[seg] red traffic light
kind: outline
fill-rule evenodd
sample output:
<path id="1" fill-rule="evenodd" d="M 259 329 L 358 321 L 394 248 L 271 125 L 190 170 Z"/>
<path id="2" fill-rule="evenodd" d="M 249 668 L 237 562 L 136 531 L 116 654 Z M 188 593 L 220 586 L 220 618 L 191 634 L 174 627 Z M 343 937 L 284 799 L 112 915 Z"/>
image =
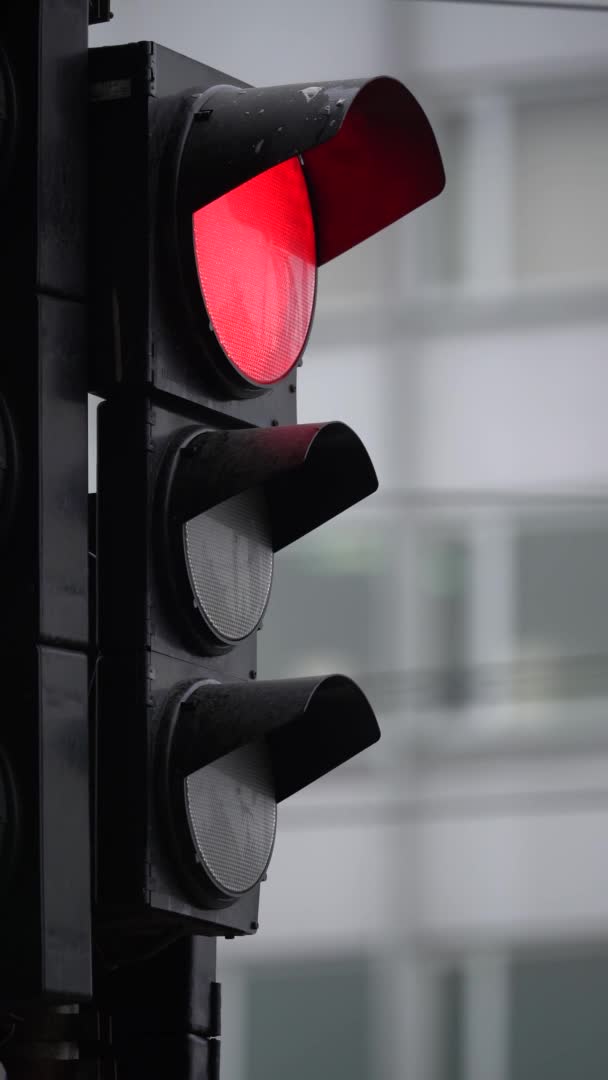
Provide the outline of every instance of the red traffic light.
<path id="1" fill-rule="evenodd" d="M 230 398 L 252 396 L 281 380 L 297 362 L 306 342 L 313 312 L 317 266 L 328 262 L 439 194 L 445 181 L 441 158 L 430 123 L 414 96 L 396 79 L 383 78 L 257 88 L 220 85 L 187 96 L 175 104 L 171 140 L 171 181 L 165 188 L 167 263 L 178 272 L 173 288 L 194 336 Z"/>
<path id="2" fill-rule="evenodd" d="M 190 99 L 190 114 L 185 120 L 181 113 L 183 147 L 173 197 L 179 213 L 190 214 L 240 184 L 287 159 L 301 156 L 315 219 L 317 264 L 324 264 L 438 195 L 446 183 L 440 154 L 428 117 L 409 90 L 394 78 L 380 77 L 369 80 L 347 80 L 314 86 L 304 84 L 256 88 L 218 86 Z"/>
<path id="3" fill-rule="evenodd" d="M 194 250 L 199 281 L 210 324 L 227 358 L 246 378 L 259 385 L 268 385 L 280 381 L 295 364 L 304 348 L 312 318 L 316 280 L 315 234 L 311 207 L 304 173 L 298 159 L 289 159 L 246 182 L 193 213 Z"/>

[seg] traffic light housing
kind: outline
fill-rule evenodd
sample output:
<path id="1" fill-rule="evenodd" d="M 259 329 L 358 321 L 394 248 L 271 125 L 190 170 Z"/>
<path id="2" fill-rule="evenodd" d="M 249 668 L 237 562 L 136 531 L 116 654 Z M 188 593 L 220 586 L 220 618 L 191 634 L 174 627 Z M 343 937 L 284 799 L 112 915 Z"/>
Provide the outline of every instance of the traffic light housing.
<path id="1" fill-rule="evenodd" d="M 274 553 L 374 491 L 378 482 L 367 452 L 356 434 L 341 422 L 296 424 L 296 371 L 313 319 L 317 267 L 435 196 L 443 185 L 443 170 L 432 130 L 419 104 L 398 81 L 383 78 L 257 89 L 149 42 L 91 52 L 92 302 L 90 388 L 106 399 L 99 409 L 98 519 L 97 816 L 99 845 L 96 873 L 97 921 L 102 937 L 191 932 L 232 935 L 257 929 L 259 891 L 273 848 L 277 803 L 374 742 L 380 731 L 363 691 L 344 676 L 257 681 L 256 636 L 271 593 Z"/>
<path id="2" fill-rule="evenodd" d="M 433 131 L 420 105 L 403 85 L 390 78 L 255 88 L 155 44 L 145 43 L 90 51 L 92 142 L 91 177 L 94 195 L 91 268 L 93 315 L 91 389 L 106 398 L 120 388 L 154 389 L 224 411 L 245 423 L 271 423 L 271 404 L 289 411 L 289 381 L 281 377 L 293 372 L 312 320 L 316 269 L 440 193 L 445 179 Z M 252 232 L 282 227 L 274 215 L 296 227 L 285 237 L 271 236 L 275 259 L 283 243 L 288 253 L 287 265 L 277 266 L 269 302 L 274 336 L 282 337 L 280 302 L 287 303 L 286 325 L 292 316 L 285 294 L 292 293 L 306 309 L 307 319 L 300 314 L 300 345 L 283 371 L 253 376 L 226 345 L 219 292 L 226 277 L 232 280 L 252 319 L 231 309 L 233 336 L 245 327 L 255 339 L 263 330 L 262 311 L 248 311 L 258 297 L 252 277 Z"/>
<path id="3" fill-rule="evenodd" d="M 86 11 L 66 0 L 31 0 L 19 5 L 4 5 L 0 14 L 0 256 L 2 363 L 0 367 L 0 677 L 4 689 L 0 738 L 0 1002 L 75 1001 L 89 998 L 92 990 L 88 722 L 87 414 L 86 231 Z"/>

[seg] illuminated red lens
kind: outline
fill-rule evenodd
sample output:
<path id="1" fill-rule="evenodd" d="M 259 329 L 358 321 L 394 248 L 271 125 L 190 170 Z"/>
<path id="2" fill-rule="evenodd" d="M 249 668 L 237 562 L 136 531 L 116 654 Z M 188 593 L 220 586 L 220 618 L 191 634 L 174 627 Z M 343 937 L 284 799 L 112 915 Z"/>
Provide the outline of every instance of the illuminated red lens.
<path id="1" fill-rule="evenodd" d="M 199 281 L 211 326 L 225 353 L 238 370 L 256 384 L 272 384 L 283 378 L 296 362 L 304 345 L 311 320 L 316 278 L 315 234 L 310 202 L 302 168 L 298 159 L 289 159 L 234 189 L 193 214 L 193 239 Z"/>

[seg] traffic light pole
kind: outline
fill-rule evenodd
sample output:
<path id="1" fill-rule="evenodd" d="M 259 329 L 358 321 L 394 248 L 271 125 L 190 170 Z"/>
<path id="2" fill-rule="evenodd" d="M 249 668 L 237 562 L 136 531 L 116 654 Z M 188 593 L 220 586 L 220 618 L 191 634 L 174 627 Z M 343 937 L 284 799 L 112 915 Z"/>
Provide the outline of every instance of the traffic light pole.
<path id="1" fill-rule="evenodd" d="M 59 1062 L 73 1061 L 82 1033 L 80 1008 L 88 1009 L 92 992 L 90 833 L 90 770 L 88 737 L 87 412 L 87 140 L 86 136 L 88 3 L 84 0 L 24 0 L 0 6 L 0 275 L 3 360 L 0 366 L 1 487 L 0 500 L 0 675 L 5 694 L 0 731 L 0 1060 L 9 1062 L 9 1077 L 58 1075 Z"/>
<path id="2" fill-rule="evenodd" d="M 0 1076 L 14 1080 L 128 1080 L 132 1077 L 213 1080 L 219 1076 L 220 993 L 215 978 L 216 940 L 191 936 L 141 948 L 136 941 L 119 959 L 98 941 L 91 983 L 92 942 L 89 852 L 88 787 L 96 770 L 87 753 L 86 654 L 95 644 L 94 616 L 87 627 L 86 567 L 89 544 L 86 523 L 86 317 L 87 147 L 85 112 L 89 93 L 87 24 L 109 18 L 109 4 L 78 0 L 26 0 L 0 18 L 0 182 L 6 183 L 10 227 L 3 230 L 5 252 L 0 271 L 16 300 L 2 311 L 6 352 L 1 389 L 8 406 L 0 424 L 4 522 L 16 481 L 16 521 L 9 537 L 26 569 L 2 582 L 3 611 L 27 609 L 28 585 L 34 579 L 32 614 L 29 621 L 4 618 L 0 637 L 42 656 L 36 689 L 28 667 L 8 666 L 18 690 L 6 702 L 0 734 L 0 850 L 0 893 L 8 884 L 8 908 L 2 907 L 0 940 Z M 22 747 L 15 718 L 23 719 L 23 707 L 16 695 L 21 686 L 32 688 L 31 738 Z M 71 679 L 73 664 L 80 664 L 83 694 Z M 29 303 L 40 320 L 20 316 L 20 304 Z M 40 506 L 30 510 L 29 498 L 40 490 Z M 17 454 L 8 444 L 14 426 Z M 90 614 L 95 612 L 94 574 Z M 19 358 L 13 375 L 12 354 Z M 31 549 L 33 566 L 25 565 Z"/>
<path id="3" fill-rule="evenodd" d="M 216 943 L 214 939 L 188 935 L 154 949 L 147 947 L 113 965 L 100 955 L 93 1004 L 17 1008 L 0 1019 L 0 1054 L 8 1071 L 8 1080 L 122 1080 L 220 1080 L 221 986 L 215 979 Z"/>
<path id="4" fill-rule="evenodd" d="M 155 951 L 149 949 L 98 976 L 95 996 L 111 1042 L 104 1050 L 109 1075 L 120 1080 L 168 1080 L 220 1080 L 221 988 L 216 979 L 216 939 L 187 934 Z"/>
<path id="5" fill-rule="evenodd" d="M 108 1045 L 108 1033 L 103 1027 L 104 1019 L 92 1005 L 75 1005 L 17 1007 L 0 1018 L 0 1055 L 9 1080 L 60 1080 L 65 1077 L 74 1080 L 115 1080 L 115 1073 L 107 1069 L 111 1060 Z M 4 1080 L 5 1073 L 0 1065 L 0 1080 Z"/>

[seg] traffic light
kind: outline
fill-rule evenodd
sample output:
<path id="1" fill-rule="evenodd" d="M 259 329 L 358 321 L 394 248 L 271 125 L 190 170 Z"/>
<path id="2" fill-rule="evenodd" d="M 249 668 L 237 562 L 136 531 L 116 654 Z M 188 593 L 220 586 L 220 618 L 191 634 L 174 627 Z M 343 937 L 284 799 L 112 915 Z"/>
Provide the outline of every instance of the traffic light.
<path id="1" fill-rule="evenodd" d="M 428 118 L 406 88 L 390 78 L 255 88 L 152 43 L 91 51 L 91 389 L 105 399 L 99 410 L 98 511 L 97 820 L 96 912 L 101 939 L 191 933 L 234 935 L 257 929 L 259 892 L 274 846 L 278 803 L 376 741 L 380 731 L 363 691 L 345 676 L 257 681 L 256 636 L 271 595 L 275 553 L 374 491 L 378 481 L 366 450 L 356 434 L 340 421 L 296 424 L 296 371 L 313 319 L 318 267 L 440 193 L 445 177 Z"/>
<path id="2" fill-rule="evenodd" d="M 0 257 L 2 360 L 0 367 L 0 680 L 4 691 L 0 729 L 0 1002 L 79 1001 L 91 995 L 91 928 L 88 724 L 87 416 L 85 283 L 86 269 L 86 85 L 87 13 L 69 0 L 26 0 L 18 5 L 5 4 L 0 11 Z"/>

